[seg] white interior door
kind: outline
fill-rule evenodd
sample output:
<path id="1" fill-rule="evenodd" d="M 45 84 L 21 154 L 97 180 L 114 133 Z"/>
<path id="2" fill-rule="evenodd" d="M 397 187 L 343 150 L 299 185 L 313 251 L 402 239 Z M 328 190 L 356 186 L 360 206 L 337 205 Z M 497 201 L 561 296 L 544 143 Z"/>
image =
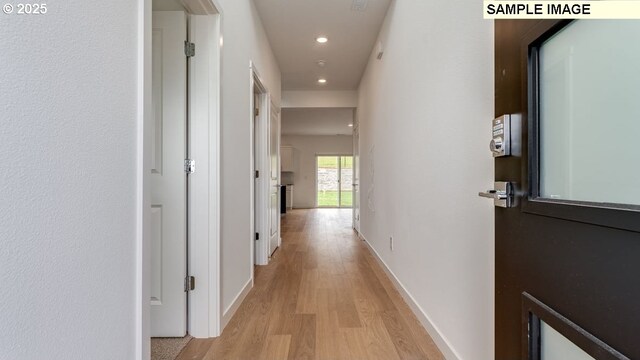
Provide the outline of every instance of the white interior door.
<path id="1" fill-rule="evenodd" d="M 271 109 L 269 125 L 270 171 L 270 204 L 269 208 L 270 228 L 269 251 L 270 256 L 274 252 L 279 245 L 280 237 L 280 171 L 279 156 L 280 142 L 279 115 L 276 108 L 272 104 Z"/>
<path id="2" fill-rule="evenodd" d="M 153 12 L 152 56 L 153 68 L 152 78 L 154 118 L 152 143 L 151 210 L 152 237 L 151 250 L 151 335 L 155 337 L 182 337 L 186 335 L 187 295 L 185 291 L 186 265 L 186 190 L 186 174 L 184 170 L 184 162 L 186 150 L 186 90 L 187 68 L 184 44 L 187 34 L 186 16 L 184 12 Z"/>

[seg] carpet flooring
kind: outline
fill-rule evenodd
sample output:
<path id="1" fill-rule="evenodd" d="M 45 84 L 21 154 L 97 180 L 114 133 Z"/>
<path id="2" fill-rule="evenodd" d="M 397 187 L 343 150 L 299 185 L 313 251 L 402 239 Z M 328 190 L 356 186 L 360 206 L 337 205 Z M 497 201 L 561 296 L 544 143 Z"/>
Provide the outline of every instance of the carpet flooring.
<path id="1" fill-rule="evenodd" d="M 186 346 L 192 338 L 192 337 L 188 335 L 183 338 L 151 338 L 151 360 L 175 360 L 181 352 Z"/>

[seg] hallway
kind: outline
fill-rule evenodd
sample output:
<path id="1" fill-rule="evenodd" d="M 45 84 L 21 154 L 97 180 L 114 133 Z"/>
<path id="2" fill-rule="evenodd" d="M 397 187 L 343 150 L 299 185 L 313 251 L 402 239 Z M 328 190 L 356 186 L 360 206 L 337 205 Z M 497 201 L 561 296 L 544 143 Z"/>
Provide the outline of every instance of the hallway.
<path id="1" fill-rule="evenodd" d="M 193 339 L 178 359 L 385 359 L 442 359 L 443 357 L 363 242 L 358 239 L 351 228 L 351 209 L 315 209 L 311 210 L 292 210 L 282 220 L 282 247 L 274 253 L 273 261 L 267 266 L 256 268 L 255 285 L 219 338 L 202 340 Z"/>

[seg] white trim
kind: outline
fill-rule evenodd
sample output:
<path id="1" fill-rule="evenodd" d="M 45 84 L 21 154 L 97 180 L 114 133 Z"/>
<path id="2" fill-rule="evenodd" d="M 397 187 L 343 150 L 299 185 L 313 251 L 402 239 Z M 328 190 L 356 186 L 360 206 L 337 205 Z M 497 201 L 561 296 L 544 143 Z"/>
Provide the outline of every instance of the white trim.
<path id="1" fill-rule="evenodd" d="M 445 336 L 443 336 L 435 324 L 431 320 L 421 307 L 396 276 L 393 272 L 387 265 L 377 252 L 361 233 L 357 232 L 359 236 L 364 242 L 372 253 L 377 261 L 383 269 L 407 304 L 434 341 L 447 360 L 459 360 L 461 358 L 455 351 Z"/>
<path id="2" fill-rule="evenodd" d="M 228 308 L 224 312 L 222 318 L 222 324 L 221 328 L 224 329 L 238 309 L 249 293 L 253 286 L 253 279 L 251 278 L 245 285 L 241 291 L 237 295 Z"/>
<path id="3" fill-rule="evenodd" d="M 360 176 L 356 179 L 356 174 L 359 174 L 359 156 L 360 152 L 359 147 L 360 142 L 359 138 L 360 136 L 358 118 L 358 108 L 355 108 L 354 111 L 352 123 L 353 124 L 352 137 L 352 185 L 355 181 L 357 186 L 352 186 L 353 197 L 352 212 L 352 227 L 358 234 L 360 230 L 359 213 L 360 208 L 359 187 Z M 356 188 L 358 188 L 357 195 L 359 196 L 356 196 Z M 356 134 L 358 139 L 356 142 Z"/>
<path id="4" fill-rule="evenodd" d="M 150 138 L 149 125 L 152 121 L 151 68 L 152 4 L 151 0 L 138 0 L 137 57 L 138 88 L 137 93 L 137 108 L 136 161 L 137 165 L 136 178 L 136 242 L 135 246 L 136 256 L 135 273 L 136 295 L 136 317 L 134 321 L 135 327 L 135 359 L 140 360 L 150 359 L 150 213 L 146 210 L 150 208 L 149 170 L 147 166 L 150 162 L 150 147 L 148 146 Z"/>
<path id="5" fill-rule="evenodd" d="M 196 338 L 217 337 L 220 333 L 220 215 L 220 120 L 221 116 L 220 105 L 221 80 L 220 75 L 220 15 L 215 13 L 211 15 L 189 15 L 189 41 L 196 43 L 196 56 L 190 58 L 189 85 L 189 158 L 196 160 L 196 171 L 189 176 L 188 209 L 189 248 L 188 259 L 189 275 L 196 277 L 197 288 L 189 294 L 189 333 Z"/>
<path id="6" fill-rule="evenodd" d="M 253 265 L 267 265 L 269 260 L 269 222 L 268 213 L 270 177 L 269 148 L 269 121 L 271 102 L 270 95 L 254 64 L 251 60 L 249 68 L 250 74 L 250 151 L 251 183 L 250 200 L 251 256 L 254 260 L 250 265 L 250 271 L 253 280 Z M 254 88 L 258 88 L 257 105 L 254 101 Z M 254 108 L 259 108 L 260 113 L 257 119 L 254 115 Z M 260 176 L 256 182 L 254 170 L 259 170 Z M 260 239 L 256 242 L 254 231 L 260 233 Z M 254 128 L 257 120 L 258 128 Z M 256 219 L 255 213 L 259 214 Z"/>
<path id="7" fill-rule="evenodd" d="M 255 173 L 256 169 L 255 164 L 255 123 L 254 112 L 255 106 L 254 89 L 255 85 L 253 64 L 250 60 L 249 69 L 249 93 L 248 91 L 250 105 L 249 114 L 249 153 L 250 157 L 249 166 L 249 174 L 250 178 L 249 183 L 249 208 L 250 230 L 250 259 L 249 266 L 250 280 L 253 285 L 254 277 L 255 251 L 255 237 L 256 224 L 255 211 L 256 207 L 255 205 L 256 199 Z M 223 330 L 226 325 L 224 321 L 224 312 L 223 315 Z"/>
<path id="8" fill-rule="evenodd" d="M 216 267 L 216 276 L 212 276 L 209 291 L 210 297 L 217 300 L 210 302 L 210 311 L 215 314 L 215 318 L 209 322 L 209 330 L 210 336 L 217 336 L 221 335 L 222 329 L 221 322 L 222 312 L 221 249 L 221 156 L 222 153 L 221 144 L 222 104 L 222 70 L 223 36 L 223 11 L 217 0 L 210 0 L 218 12 L 215 32 L 217 36 L 216 41 L 217 54 L 215 56 L 218 60 L 214 76 L 217 80 L 215 102 L 214 106 L 217 105 L 217 118 L 210 130 L 216 135 L 216 144 L 212 147 L 210 143 L 210 149 L 217 154 L 215 167 L 210 167 L 210 177 L 216 185 L 213 187 L 214 191 L 210 193 L 210 205 L 212 208 L 210 227 L 214 224 L 217 238 L 215 242 L 215 248 L 211 248 L 210 259 Z M 210 132 L 210 138 L 214 135 Z"/>
<path id="9" fill-rule="evenodd" d="M 277 134 L 276 153 L 277 160 L 276 171 L 278 191 L 278 203 L 277 210 L 279 214 L 278 219 L 278 228 L 277 232 L 278 240 L 278 248 L 282 247 L 282 231 L 281 226 L 280 213 L 282 205 L 281 202 L 282 196 L 281 192 L 282 190 L 281 183 L 282 185 L 281 172 L 281 155 L 280 151 L 281 147 L 281 110 L 271 101 L 271 110 L 275 111 L 277 118 L 276 125 L 277 129 L 276 130 Z M 271 256 L 271 253 L 268 255 Z M 286 203 L 285 206 L 286 209 Z"/>

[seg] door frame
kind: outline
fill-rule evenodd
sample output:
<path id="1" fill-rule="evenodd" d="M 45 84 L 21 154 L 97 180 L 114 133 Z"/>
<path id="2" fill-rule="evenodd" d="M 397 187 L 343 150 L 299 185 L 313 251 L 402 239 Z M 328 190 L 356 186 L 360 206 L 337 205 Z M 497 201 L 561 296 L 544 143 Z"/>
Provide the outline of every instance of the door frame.
<path id="1" fill-rule="evenodd" d="M 250 215 L 250 255 L 254 261 L 250 263 L 250 270 L 252 286 L 254 281 L 254 265 L 267 265 L 269 261 L 269 197 L 270 177 L 269 140 L 269 118 L 271 110 L 271 101 L 270 94 L 254 62 L 250 60 L 249 69 L 250 129 L 250 170 L 249 174 L 250 180 Z M 254 89 L 257 89 L 257 104 L 254 100 Z M 259 115 L 255 116 L 254 112 L 255 108 L 259 109 Z M 259 178 L 255 179 L 255 171 L 259 171 Z M 255 240 L 255 233 L 261 234 L 259 239 Z"/>
<path id="2" fill-rule="evenodd" d="M 276 124 L 277 139 L 276 146 L 277 167 L 276 176 L 277 180 L 276 181 L 278 188 L 278 194 L 277 198 L 278 203 L 277 207 L 278 215 L 278 228 L 277 232 L 278 236 L 278 243 L 277 247 L 279 248 L 282 244 L 281 227 L 280 215 L 281 203 L 281 192 L 282 190 L 281 185 L 282 181 L 281 176 L 281 156 L 280 152 L 281 142 L 281 109 L 277 107 L 275 103 L 272 100 L 270 103 L 270 116 L 273 116 L 274 112 L 277 119 Z M 271 141 L 271 137 L 269 137 L 269 141 Z M 271 120 L 269 123 L 271 127 Z M 270 253 L 270 247 L 269 250 Z"/>
<path id="3" fill-rule="evenodd" d="M 541 20 L 521 39 L 521 67 L 523 72 L 526 68 L 526 82 L 522 87 L 522 92 L 529 98 L 529 103 L 526 108 L 528 112 L 524 119 L 528 134 L 531 138 L 527 146 L 523 147 L 526 163 L 522 170 L 522 188 L 527 191 L 529 195 L 522 198 L 522 212 L 562 219 L 587 223 L 636 232 L 640 231 L 640 225 L 635 220 L 637 216 L 636 212 L 640 210 L 640 206 L 629 204 L 603 203 L 562 199 L 553 199 L 545 198 L 540 195 L 540 155 L 538 94 L 539 80 L 538 76 L 539 68 L 538 51 L 543 42 L 563 29 L 574 21 L 569 19 Z"/>
<path id="4" fill-rule="evenodd" d="M 222 12 L 215 13 L 207 7 L 207 14 L 191 14 L 189 18 L 189 39 L 196 44 L 196 56 L 191 58 L 189 77 L 189 112 L 191 118 L 189 124 L 189 156 L 197 161 L 195 174 L 189 175 L 188 214 L 189 247 L 188 252 L 189 276 L 196 276 L 196 290 L 190 293 L 188 298 L 189 310 L 189 332 L 192 336 L 206 338 L 219 336 L 221 332 L 221 311 L 220 209 L 220 168 L 221 148 L 220 130 L 221 108 L 221 66 L 222 46 L 220 40 L 222 36 Z M 215 0 L 207 0 L 214 9 L 221 9 Z"/>
<path id="5" fill-rule="evenodd" d="M 360 234 L 360 210 L 359 183 L 360 177 L 357 178 L 357 184 L 353 184 L 356 180 L 355 174 L 359 174 L 360 142 L 360 133 L 358 115 L 358 111 L 357 107 L 354 111 L 352 139 L 353 146 L 352 165 L 353 169 L 352 186 L 352 192 L 353 196 L 352 205 L 352 226 L 356 233 Z M 355 191 L 357 187 L 358 191 Z"/>
<path id="6" fill-rule="evenodd" d="M 341 179 L 341 167 L 340 160 L 338 160 L 338 175 L 339 179 L 338 202 L 338 206 L 319 206 L 318 201 L 318 157 L 351 157 L 353 158 L 353 154 L 346 154 L 342 153 L 338 154 L 316 153 L 315 156 L 315 168 L 314 172 L 315 192 L 315 208 L 324 209 L 346 209 L 353 208 L 353 198 L 352 201 L 352 207 L 344 207 L 340 206 L 341 194 L 341 188 L 342 184 Z M 351 190 L 352 194 L 352 198 L 354 195 L 353 186 Z M 353 160 L 352 161 L 352 167 L 353 165 Z"/>
<path id="7" fill-rule="evenodd" d="M 522 130 L 521 137 L 522 153 L 512 159 L 496 160 L 495 180 L 512 180 L 520 183 L 516 195 L 520 204 L 511 209 L 496 208 L 495 263 L 495 280 L 494 349 L 498 356 L 517 356 L 528 359 L 537 359 L 539 355 L 539 325 L 542 320 L 575 345 L 595 358 L 618 359 L 627 358 L 605 342 L 617 337 L 604 338 L 614 330 L 630 334 L 631 320 L 627 323 L 620 321 L 622 317 L 606 321 L 592 315 L 610 305 L 607 296 L 628 300 L 615 303 L 619 307 L 633 308 L 634 288 L 627 286 L 628 274 L 633 274 L 632 259 L 597 256 L 603 252 L 633 256 L 633 249 L 622 243 L 640 231 L 638 225 L 638 207 L 633 205 L 598 203 L 565 199 L 551 199 L 540 196 L 540 162 L 538 52 L 542 43 L 572 21 L 565 19 L 541 19 L 527 23 L 516 23 L 520 20 L 503 20 L 496 22 L 495 45 L 495 71 L 502 70 L 502 78 L 496 80 L 494 115 L 513 114 L 522 117 Z M 582 243 L 562 237 L 575 232 L 582 235 L 593 234 L 592 238 L 579 239 Z M 542 231 L 531 238 L 521 236 L 523 231 L 529 231 L 535 226 L 550 231 Z M 563 264 L 568 256 L 572 257 L 570 267 L 545 269 L 552 263 Z M 580 292 L 583 282 L 600 290 L 596 293 Z M 593 264 L 592 258 L 611 259 L 613 262 Z M 542 255 L 555 255 L 547 261 L 536 262 Z M 620 268 L 607 268 L 611 263 L 620 264 Z M 562 280 L 558 282 L 549 281 L 550 277 Z M 521 326 L 518 332 L 514 331 L 517 325 Z M 633 319 L 632 313 L 624 318 Z"/>
<path id="8" fill-rule="evenodd" d="M 209 21 L 195 20 L 200 31 L 188 34 L 208 42 L 206 66 L 197 66 L 200 70 L 209 69 L 204 75 L 198 70 L 192 72 L 188 91 L 193 94 L 196 89 L 207 86 L 208 90 L 208 100 L 188 101 L 189 111 L 202 114 L 204 105 L 208 107 L 206 114 L 208 121 L 191 121 L 189 132 L 202 131 L 208 146 L 208 153 L 202 153 L 202 147 L 192 148 L 192 159 L 200 159 L 199 168 L 208 170 L 199 172 L 207 175 L 208 186 L 201 187 L 197 186 L 206 177 L 193 178 L 189 184 L 195 189 L 188 194 L 189 212 L 194 219 L 207 219 L 208 225 L 205 230 L 189 219 L 187 225 L 190 236 L 187 258 L 191 274 L 198 279 L 196 288 L 189 297 L 188 331 L 192 336 L 204 338 L 219 336 L 220 332 L 220 188 L 220 134 L 221 104 L 222 26 L 223 12 L 218 0 L 180 0 L 190 16 L 207 16 Z M 138 59 L 137 63 L 138 85 L 137 97 L 136 176 L 136 238 L 135 249 L 136 255 L 135 274 L 136 293 L 135 344 L 135 358 L 141 360 L 150 359 L 150 265 L 151 261 L 150 186 L 151 132 L 153 124 L 152 81 L 152 0 L 137 0 L 138 7 L 137 48 Z M 208 199 L 208 203 L 204 208 L 193 199 L 199 198 Z M 200 74 L 202 82 L 192 81 Z M 211 32 L 200 30 L 207 27 Z"/>

